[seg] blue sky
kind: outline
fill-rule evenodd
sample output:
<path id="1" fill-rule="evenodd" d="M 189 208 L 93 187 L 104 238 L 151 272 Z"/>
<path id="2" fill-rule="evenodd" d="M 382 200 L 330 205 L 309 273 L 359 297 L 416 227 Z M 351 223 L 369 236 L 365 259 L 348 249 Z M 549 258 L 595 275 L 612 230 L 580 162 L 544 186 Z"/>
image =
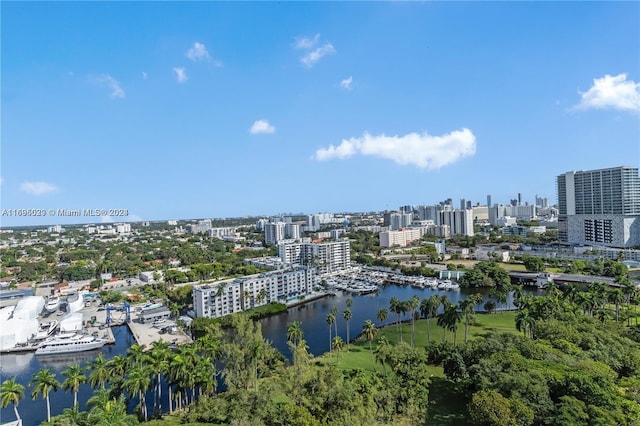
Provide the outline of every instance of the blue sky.
<path id="1" fill-rule="evenodd" d="M 555 176 L 566 171 L 640 164 L 640 2 L 539 2 L 535 3 L 291 2 L 231 3 L 203 2 L 1 2 L 1 209 L 128 209 L 130 221 L 276 214 L 281 212 L 362 211 L 393 209 L 406 204 L 433 204 L 450 197 L 484 203 L 489 193 L 495 202 L 506 203 L 518 193 L 531 203 L 537 193 L 555 202 Z M 3 216 L 3 226 L 84 222 L 92 221 L 55 217 L 31 218 Z"/>

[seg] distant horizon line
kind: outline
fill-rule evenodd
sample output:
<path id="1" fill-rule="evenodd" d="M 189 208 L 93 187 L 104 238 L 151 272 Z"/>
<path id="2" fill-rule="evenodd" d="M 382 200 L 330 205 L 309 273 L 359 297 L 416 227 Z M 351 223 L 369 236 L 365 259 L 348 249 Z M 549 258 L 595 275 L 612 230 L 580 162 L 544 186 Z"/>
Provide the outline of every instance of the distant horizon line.
<path id="1" fill-rule="evenodd" d="M 355 212 L 351 211 L 339 212 L 325 212 L 305 213 L 301 212 L 295 213 L 280 213 L 268 215 L 250 215 L 227 217 L 197 217 L 169 219 L 163 219 L 124 221 L 95 222 L 73 223 L 69 223 L 65 224 L 61 223 L 26 225 L 16 225 L 6 226 L 0 225 L 0 231 L 12 229 L 27 229 L 57 226 L 80 227 L 92 225 L 99 226 L 104 226 L 122 224 L 141 224 L 146 222 L 150 224 L 166 223 L 170 221 L 185 222 L 189 221 L 208 220 L 228 221 L 242 219 L 263 219 L 280 216 L 307 216 L 315 214 L 352 215 L 375 214 L 380 214 L 390 212 L 400 212 L 401 208 L 392 210 L 385 209 L 383 210 L 363 211 Z M 471 207 L 472 209 L 478 207 L 491 207 L 487 205 L 477 205 Z M 499 204 L 497 203 L 493 206 L 507 206 L 510 204 Z M 436 206 L 442 204 L 424 205 L 427 206 Z M 555 204 L 546 208 L 555 207 Z M 453 210 L 460 210 L 458 207 Z M 536 204 L 527 204 L 531 206 Z"/>

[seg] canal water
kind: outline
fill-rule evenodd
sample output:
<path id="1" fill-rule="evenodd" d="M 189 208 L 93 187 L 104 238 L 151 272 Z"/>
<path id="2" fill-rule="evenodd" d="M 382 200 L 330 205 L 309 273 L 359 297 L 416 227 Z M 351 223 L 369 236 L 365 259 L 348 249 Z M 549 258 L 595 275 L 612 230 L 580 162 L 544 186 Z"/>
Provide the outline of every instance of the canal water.
<path id="1" fill-rule="evenodd" d="M 285 312 L 261 320 L 263 336 L 277 349 L 287 357 L 291 355 L 287 345 L 286 336 L 287 323 L 294 321 L 301 321 L 305 339 L 311 353 L 318 355 L 329 350 L 329 333 L 326 318 L 334 306 L 339 310 L 336 317 L 339 336 L 346 341 L 346 323 L 342 314 L 347 307 L 347 299 L 352 298 L 351 315 L 349 330 L 350 339 L 354 339 L 361 331 L 365 320 L 371 320 L 379 327 L 393 323 L 397 316 L 388 310 L 391 298 L 395 296 L 401 301 L 411 299 L 415 294 L 422 299 L 427 298 L 434 294 L 447 296 L 450 301 L 455 304 L 478 291 L 456 290 L 418 289 L 408 286 L 386 286 L 381 288 L 378 294 L 352 296 L 338 291 L 336 296 L 329 296 L 294 307 Z M 40 397 L 36 400 L 31 399 L 31 389 L 28 385 L 33 375 L 43 368 L 51 368 L 57 375 L 60 382 L 64 379 L 60 374 L 67 366 L 77 362 L 82 364 L 90 362 L 101 350 L 107 359 L 124 354 L 135 341 L 126 325 L 112 328 L 116 344 L 106 346 L 100 350 L 88 352 L 44 357 L 40 356 L 36 357 L 33 353 L 7 354 L 0 355 L 0 382 L 16 376 L 18 382 L 25 386 L 25 398 L 19 402 L 18 410 L 25 426 L 39 425 L 46 417 L 46 402 Z M 50 394 L 52 416 L 60 414 L 66 408 L 73 406 L 73 393 L 60 390 Z M 87 410 L 86 402 L 92 396 L 92 389 L 86 384 L 81 386 L 78 396 L 80 410 Z M 0 423 L 16 420 L 11 406 L 0 410 Z M 377 319 L 377 313 L 380 308 L 385 308 L 389 311 L 386 321 L 381 324 Z M 506 305 L 498 308 L 513 308 L 511 294 Z M 163 406 L 167 407 L 167 392 L 163 390 Z M 153 397 L 149 394 L 147 399 L 151 405 Z M 134 410 L 134 403 L 130 403 L 129 409 Z M 332 338 L 336 330 L 332 325 Z M 485 302 L 489 297 L 484 292 Z"/>

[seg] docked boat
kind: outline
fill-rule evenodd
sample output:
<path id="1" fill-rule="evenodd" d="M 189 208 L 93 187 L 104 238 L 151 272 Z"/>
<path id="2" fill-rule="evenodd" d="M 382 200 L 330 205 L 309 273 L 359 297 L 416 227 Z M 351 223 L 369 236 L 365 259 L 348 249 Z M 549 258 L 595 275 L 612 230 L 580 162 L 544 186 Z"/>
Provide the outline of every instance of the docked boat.
<path id="1" fill-rule="evenodd" d="M 55 336 L 46 340 L 38 346 L 35 352 L 36 355 L 57 354 L 88 351 L 101 348 L 106 344 L 106 340 L 93 336 L 88 336 L 71 333 L 67 333 L 67 334 Z"/>
<path id="2" fill-rule="evenodd" d="M 67 305 L 67 312 L 72 313 L 76 312 L 80 310 L 84 307 L 84 301 L 80 294 L 76 292 L 68 294 L 66 299 Z"/>
<path id="3" fill-rule="evenodd" d="M 60 298 L 56 296 L 53 296 L 46 300 L 45 309 L 48 313 L 53 313 L 57 311 L 60 307 Z"/>
<path id="4" fill-rule="evenodd" d="M 445 290 L 457 289 L 461 286 L 458 285 L 460 284 L 454 283 L 450 280 L 447 279 L 440 282 L 437 287 L 439 289 L 447 289 Z"/>
<path id="5" fill-rule="evenodd" d="M 39 340 L 43 340 L 50 337 L 54 332 L 58 326 L 58 321 L 54 320 L 52 321 L 40 324 L 39 330 L 34 338 L 37 342 Z"/>

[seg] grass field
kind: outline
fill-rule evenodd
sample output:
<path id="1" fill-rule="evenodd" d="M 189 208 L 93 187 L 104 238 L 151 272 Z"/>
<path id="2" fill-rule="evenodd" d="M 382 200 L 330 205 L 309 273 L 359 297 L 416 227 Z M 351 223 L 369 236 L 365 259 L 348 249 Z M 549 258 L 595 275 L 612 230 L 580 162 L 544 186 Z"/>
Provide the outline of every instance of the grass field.
<path id="1" fill-rule="evenodd" d="M 426 424 L 448 426 L 463 426 L 471 424 L 467 418 L 465 397 L 457 388 L 455 383 L 446 379 L 441 366 L 429 366 L 431 377 L 429 396 L 429 405 Z M 371 372 L 375 371 L 382 372 L 384 367 L 378 363 L 374 364 L 368 341 L 361 337 L 356 341 L 343 349 L 340 353 L 325 354 L 316 358 L 316 362 L 321 365 L 331 364 L 344 371 L 357 369 Z M 475 339 L 492 332 L 518 333 L 515 327 L 515 311 L 490 314 L 479 313 L 475 315 L 475 323 L 469 327 L 469 339 Z M 392 324 L 379 330 L 371 345 L 374 350 L 380 337 L 385 336 L 393 345 L 399 341 L 399 332 L 396 325 Z M 428 337 L 427 326 L 427 320 L 422 319 L 415 323 L 415 346 L 422 349 L 426 346 Z M 438 327 L 434 318 L 429 321 L 432 340 L 442 341 L 442 328 Z M 401 327 L 404 342 L 410 343 L 411 337 L 411 323 L 404 323 Z M 458 327 L 456 338 L 457 343 L 464 343 L 464 321 Z M 452 341 L 452 334 L 447 332 L 447 340 Z"/>
<path id="2" fill-rule="evenodd" d="M 331 363 L 343 370 L 358 369 L 373 371 L 373 365 L 368 341 L 361 337 L 356 341 L 350 344 L 348 350 L 346 344 L 340 353 L 325 354 L 316 359 L 321 363 Z M 480 313 L 474 314 L 475 320 L 469 328 L 469 339 L 475 339 L 492 332 L 518 333 L 515 327 L 515 311 L 490 314 Z M 432 341 L 443 341 L 443 329 L 436 324 L 436 319 L 427 320 L 422 319 L 415 322 L 415 347 L 425 347 L 428 339 L 428 323 Z M 400 342 L 400 334 L 396 325 L 392 324 L 379 330 L 371 345 L 374 350 L 380 337 L 384 336 L 393 344 Z M 401 324 L 403 342 L 411 343 L 411 322 Z M 455 342 L 464 343 L 464 330 L 465 326 L 464 321 L 459 323 Z M 447 332 L 447 341 L 451 342 L 453 338 L 452 333 Z M 379 363 L 376 368 L 381 369 Z M 434 373 L 438 372 L 437 368 Z"/>

